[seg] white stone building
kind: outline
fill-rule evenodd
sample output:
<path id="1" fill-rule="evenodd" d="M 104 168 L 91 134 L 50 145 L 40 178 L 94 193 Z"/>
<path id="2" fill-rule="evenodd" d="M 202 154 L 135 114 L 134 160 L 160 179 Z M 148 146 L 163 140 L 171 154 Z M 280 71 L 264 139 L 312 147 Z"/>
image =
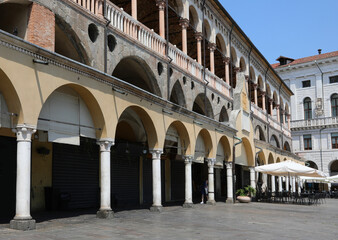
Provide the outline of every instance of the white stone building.
<path id="1" fill-rule="evenodd" d="M 295 94 L 291 97 L 291 114 L 292 146 L 294 152 L 300 156 L 308 160 L 308 164 L 331 175 L 338 175 L 338 146 L 337 142 L 338 138 L 338 51 L 322 54 L 320 50 L 318 55 L 293 60 L 289 58 L 283 57 L 278 58 L 279 63 L 272 64 L 276 71 Z"/>

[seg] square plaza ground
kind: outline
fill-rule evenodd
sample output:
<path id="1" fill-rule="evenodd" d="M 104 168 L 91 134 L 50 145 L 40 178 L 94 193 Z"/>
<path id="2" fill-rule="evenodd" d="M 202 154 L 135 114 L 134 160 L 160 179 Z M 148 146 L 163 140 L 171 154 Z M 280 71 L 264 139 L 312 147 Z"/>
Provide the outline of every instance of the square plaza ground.
<path id="1" fill-rule="evenodd" d="M 10 229 L 8 224 L 0 224 L 0 239 L 12 240 L 35 239 L 73 239 L 145 239 L 327 239 L 338 240 L 338 199 L 327 199 L 326 203 L 315 206 L 310 206 L 283 204 L 260 203 L 240 204 L 232 204 L 218 203 L 214 206 L 195 204 L 193 209 L 187 209 L 177 206 L 164 208 L 162 213 L 154 213 L 147 210 L 133 210 L 117 212 L 114 219 L 108 220 L 97 219 L 94 214 L 81 214 L 77 216 L 47 220 L 38 222 L 36 230 L 24 232 Z"/>

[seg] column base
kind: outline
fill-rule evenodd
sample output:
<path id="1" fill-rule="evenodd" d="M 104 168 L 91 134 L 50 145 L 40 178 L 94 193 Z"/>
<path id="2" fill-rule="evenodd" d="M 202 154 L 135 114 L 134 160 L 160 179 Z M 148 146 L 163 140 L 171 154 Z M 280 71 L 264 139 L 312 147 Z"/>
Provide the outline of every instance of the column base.
<path id="1" fill-rule="evenodd" d="M 207 203 L 209 205 L 216 205 L 216 204 L 215 200 L 208 200 Z"/>
<path id="2" fill-rule="evenodd" d="M 227 198 L 226 201 L 226 203 L 233 203 L 233 198 Z"/>
<path id="3" fill-rule="evenodd" d="M 10 228 L 13 229 L 26 231 L 28 230 L 32 230 L 36 229 L 36 221 L 34 219 L 20 220 L 16 220 L 14 219 L 10 221 Z"/>
<path id="4" fill-rule="evenodd" d="M 150 209 L 151 212 L 162 212 L 163 208 L 162 206 L 152 206 Z"/>
<path id="5" fill-rule="evenodd" d="M 101 210 L 97 211 L 96 217 L 102 219 L 110 219 L 114 217 L 114 212 L 111 210 Z"/>
<path id="6" fill-rule="evenodd" d="M 193 203 L 184 203 L 183 206 L 183 208 L 193 208 Z"/>

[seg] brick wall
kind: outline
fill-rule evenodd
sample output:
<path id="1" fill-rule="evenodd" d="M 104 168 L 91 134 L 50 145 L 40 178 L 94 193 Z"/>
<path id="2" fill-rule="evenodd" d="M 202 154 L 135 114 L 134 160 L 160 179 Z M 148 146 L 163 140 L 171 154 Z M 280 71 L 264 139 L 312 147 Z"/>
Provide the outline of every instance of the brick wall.
<path id="1" fill-rule="evenodd" d="M 38 4 L 34 3 L 31 5 L 31 9 L 28 21 L 27 34 L 27 41 L 33 43 L 54 52 L 55 46 L 55 16 L 53 12 L 46 8 Z"/>

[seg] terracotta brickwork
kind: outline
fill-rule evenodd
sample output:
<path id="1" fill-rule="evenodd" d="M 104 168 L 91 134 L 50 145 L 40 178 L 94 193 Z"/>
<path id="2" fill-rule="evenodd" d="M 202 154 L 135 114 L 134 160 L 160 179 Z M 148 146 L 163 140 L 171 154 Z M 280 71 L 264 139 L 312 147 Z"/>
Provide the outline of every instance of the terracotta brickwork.
<path id="1" fill-rule="evenodd" d="M 32 3 L 30 15 L 28 21 L 27 36 L 27 40 L 30 42 L 54 52 L 55 46 L 55 16 L 53 12 L 46 8 L 38 4 Z"/>

